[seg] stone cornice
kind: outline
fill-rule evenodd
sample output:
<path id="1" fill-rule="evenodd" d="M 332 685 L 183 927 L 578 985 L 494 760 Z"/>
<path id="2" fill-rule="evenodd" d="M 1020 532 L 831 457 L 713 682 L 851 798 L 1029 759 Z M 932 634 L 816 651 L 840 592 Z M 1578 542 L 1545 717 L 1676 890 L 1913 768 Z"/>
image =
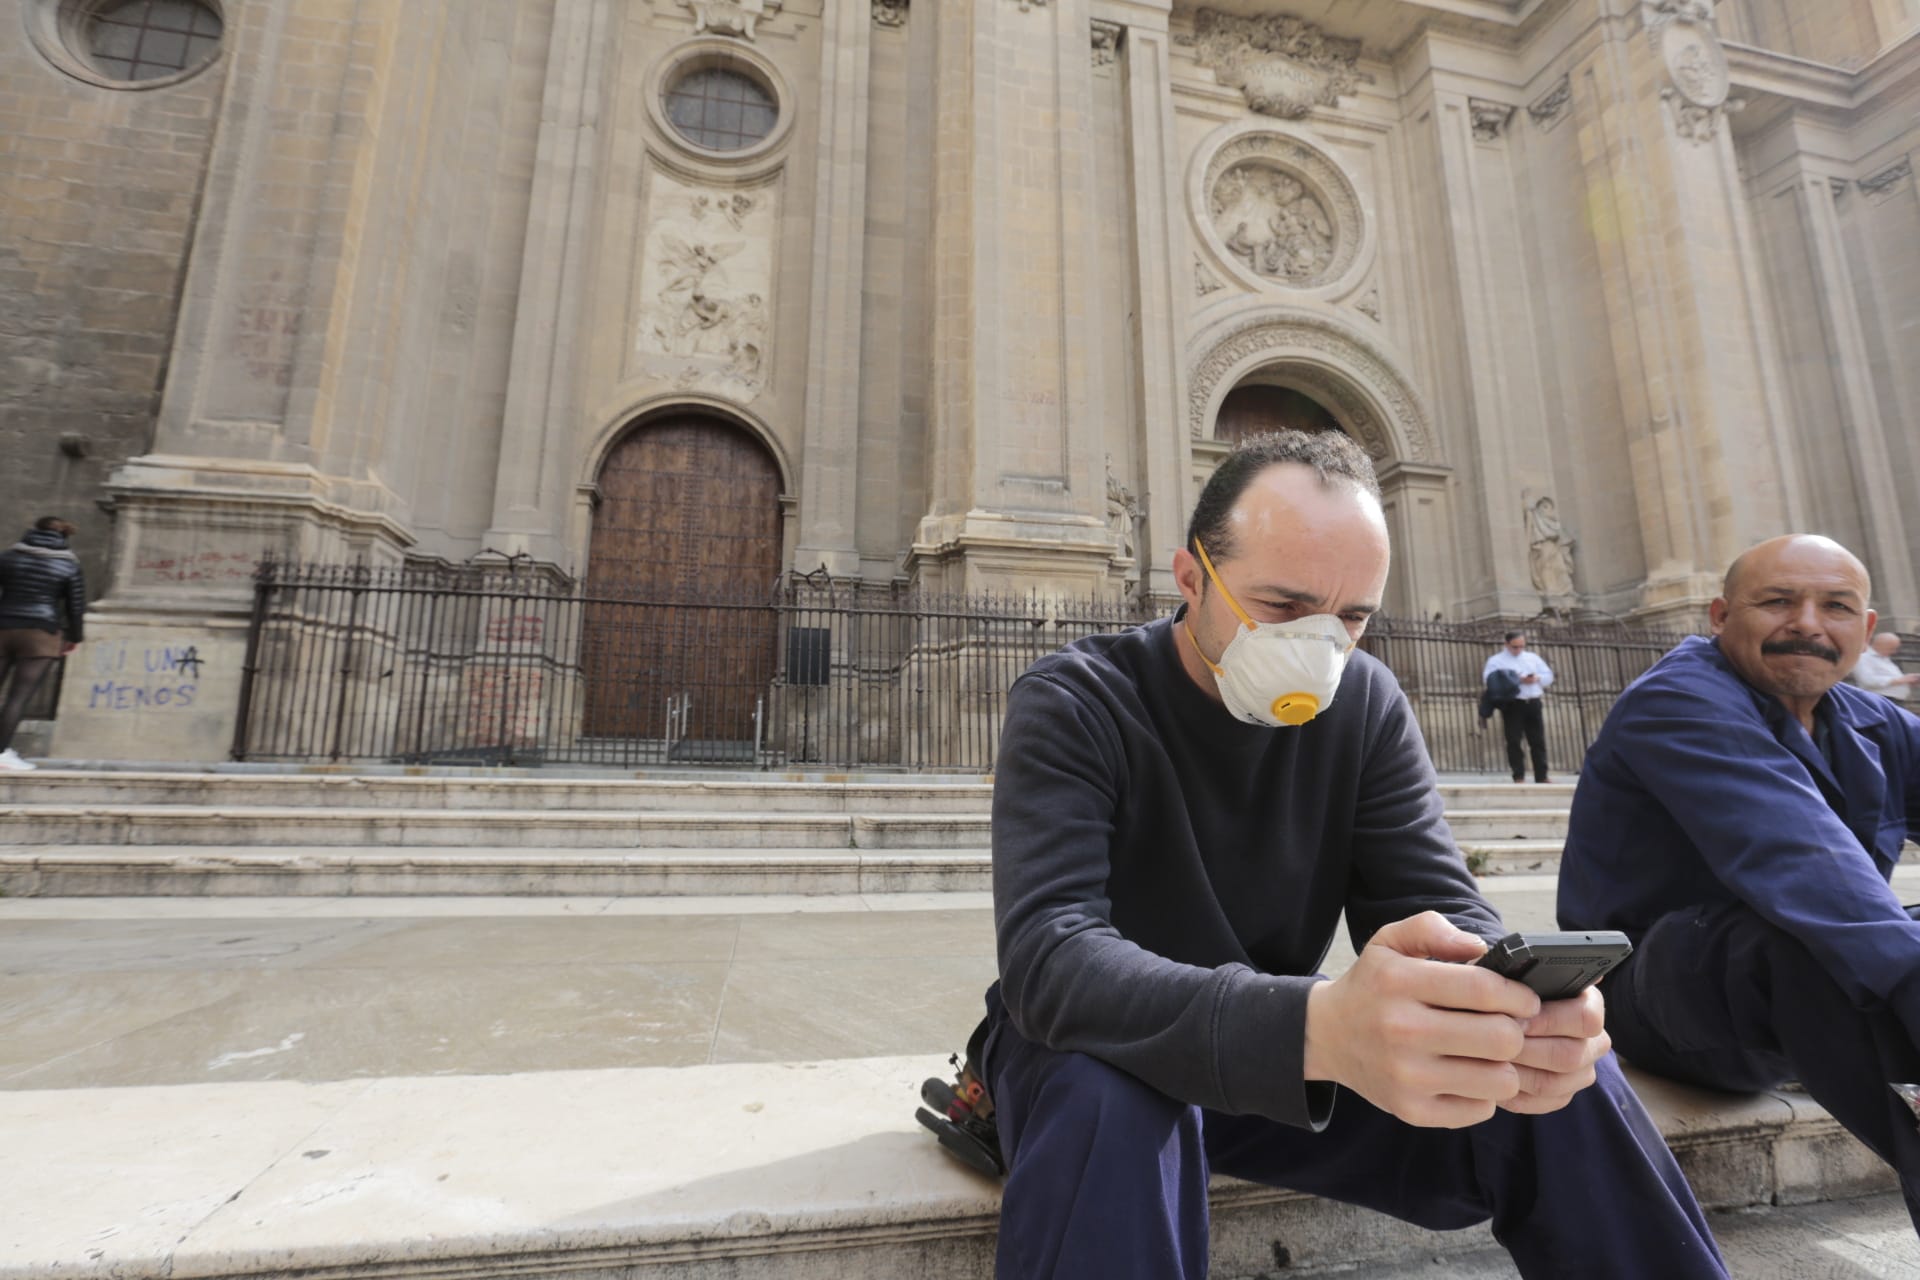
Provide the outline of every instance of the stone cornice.
<path id="1" fill-rule="evenodd" d="M 1915 34 L 1889 48 L 1864 67 L 1853 71 L 1748 45 L 1724 42 L 1733 89 L 1737 94 L 1771 96 L 1797 106 L 1806 106 L 1844 113 L 1857 112 L 1882 97 L 1920 82 L 1920 34 Z"/>

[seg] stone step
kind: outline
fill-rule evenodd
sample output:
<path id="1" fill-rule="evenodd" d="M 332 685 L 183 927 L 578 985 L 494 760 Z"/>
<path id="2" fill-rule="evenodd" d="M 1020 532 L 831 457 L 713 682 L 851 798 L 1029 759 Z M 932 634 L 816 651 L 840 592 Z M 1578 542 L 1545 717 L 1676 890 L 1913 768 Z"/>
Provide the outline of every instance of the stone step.
<path id="1" fill-rule="evenodd" d="M 1532 809 L 1448 808 L 1446 813 L 1447 822 L 1457 842 L 1490 842 L 1512 840 L 1565 840 L 1569 816 L 1566 810 Z"/>
<path id="2" fill-rule="evenodd" d="M 371 809 L 470 810 L 532 810 L 588 812 L 771 810 L 781 812 L 908 814 L 986 813 L 991 801 L 991 782 L 763 780 L 744 774 L 737 780 L 634 778 L 491 778 L 470 776 L 290 775 L 147 772 L 44 772 L 0 777 L 0 805 L 172 805 L 227 808 L 341 807 Z"/>
<path id="3" fill-rule="evenodd" d="M 990 889 L 990 858 L 986 849 L 841 848 L 662 848 L 553 851 L 515 847 L 395 848 L 391 846 L 167 847 L 124 845 L 54 845 L 0 850 L 0 897 L 299 896 L 610 896 L 793 895 L 976 892 Z"/>
<path id="4" fill-rule="evenodd" d="M 662 846 L 751 848 L 765 846 L 888 848 L 989 847 L 991 833 L 988 813 L 837 813 L 774 811 L 752 807 L 708 812 L 679 809 L 624 811 L 616 810 L 224 806 L 100 802 L 84 804 L 22 804 L 0 813 L 0 846 L 30 844 L 238 845 L 269 847 L 283 843 L 455 847 L 477 844 L 555 849 L 625 848 Z M 1548 811 L 1465 810 L 1447 815 L 1457 841 L 1479 845 L 1564 839 L 1567 815 Z"/>
<path id="5" fill-rule="evenodd" d="M 272 847 L 295 841 L 307 846 L 382 846 L 396 848 L 458 848 L 479 845 L 549 850 L 670 847 L 751 849 L 765 847 L 892 849 L 988 847 L 990 821 L 985 813 L 936 815 L 670 811 L 660 812 L 246 807 L 98 804 L 81 806 L 21 805 L 0 813 L 0 847 L 51 844 Z"/>
<path id="6" fill-rule="evenodd" d="M 205 1275 L 237 1280 L 312 1273 L 366 1280 L 465 1280 L 506 1274 L 681 1279 L 983 1280 L 990 1275 L 1000 1186 L 948 1159 L 910 1117 L 922 1078 L 944 1069 L 934 1056 L 654 1069 L 0 1092 L 0 1184 L 9 1188 L 7 1242 L 0 1249 L 0 1280 L 86 1274 L 136 1280 Z M 1798 1204 L 1885 1191 L 1888 1171 L 1805 1096 L 1782 1092 L 1733 1099 L 1637 1077 L 1635 1083 L 1708 1209 Z M 1282 1267 L 1306 1270 L 1455 1254 L 1491 1243 L 1485 1227 L 1439 1234 L 1316 1198 L 1216 1177 L 1212 1189 L 1212 1274 L 1220 1280 L 1252 1280 Z"/>
<path id="7" fill-rule="evenodd" d="M 767 810 L 785 812 L 946 814 L 988 812 L 992 781 L 934 781 L 908 776 L 885 781 L 868 774 L 855 781 L 838 775 L 772 776 L 741 773 L 722 778 L 529 776 L 526 770 L 503 776 L 435 772 L 411 774 L 204 772 L 115 770 L 65 771 L 45 769 L 27 775 L 0 775 L 0 805 L 179 805 L 205 807 L 334 807 L 451 810 L 674 811 Z M 1443 782 L 1439 788 L 1450 811 L 1565 810 L 1572 802 L 1571 784 L 1524 785 Z"/>

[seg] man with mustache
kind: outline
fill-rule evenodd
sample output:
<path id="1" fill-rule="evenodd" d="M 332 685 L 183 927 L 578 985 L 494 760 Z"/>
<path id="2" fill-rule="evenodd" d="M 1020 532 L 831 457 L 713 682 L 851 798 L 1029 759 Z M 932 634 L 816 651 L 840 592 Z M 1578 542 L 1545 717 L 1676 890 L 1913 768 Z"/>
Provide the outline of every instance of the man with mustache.
<path id="1" fill-rule="evenodd" d="M 1587 755 L 1577 787 L 1559 884 L 1558 913 L 1564 929 L 1623 929 L 1636 943 L 1635 955 L 1606 981 L 1606 1025 L 1620 1054 L 1642 1067 L 1681 1081 L 1751 1092 L 1794 1079 L 1897 1171 L 1910 1214 L 1920 1227 L 1920 1132 L 1913 1112 L 1888 1085 L 1920 1079 L 1920 925 L 1888 885 L 1904 839 L 1920 836 L 1920 721 L 1887 700 L 1841 681 L 1861 655 L 1876 623 L 1866 569 L 1845 547 L 1820 536 L 1788 536 L 1761 543 L 1736 559 L 1710 612 L 1713 636 L 1684 640 L 1620 697 Z"/>

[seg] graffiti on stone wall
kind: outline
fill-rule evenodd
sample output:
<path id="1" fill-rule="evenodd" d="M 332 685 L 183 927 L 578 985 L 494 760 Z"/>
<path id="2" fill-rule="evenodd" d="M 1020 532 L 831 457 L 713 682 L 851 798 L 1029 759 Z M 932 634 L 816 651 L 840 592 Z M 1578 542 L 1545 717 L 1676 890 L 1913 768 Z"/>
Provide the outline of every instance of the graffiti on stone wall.
<path id="1" fill-rule="evenodd" d="M 249 552 L 200 551 L 176 552 L 168 550 L 155 550 L 139 555 L 135 560 L 133 578 L 134 584 L 212 582 L 252 582 L 259 557 Z"/>
<path id="2" fill-rule="evenodd" d="M 93 642 L 82 648 L 87 711 L 124 712 L 184 710 L 194 706 L 205 661 L 194 644 L 138 644 L 110 640 Z"/>
<path id="3" fill-rule="evenodd" d="M 468 737 L 472 744 L 480 747 L 526 745 L 539 741 L 542 735 L 546 673 L 539 668 L 505 665 L 474 665 L 466 673 L 466 689 Z"/>

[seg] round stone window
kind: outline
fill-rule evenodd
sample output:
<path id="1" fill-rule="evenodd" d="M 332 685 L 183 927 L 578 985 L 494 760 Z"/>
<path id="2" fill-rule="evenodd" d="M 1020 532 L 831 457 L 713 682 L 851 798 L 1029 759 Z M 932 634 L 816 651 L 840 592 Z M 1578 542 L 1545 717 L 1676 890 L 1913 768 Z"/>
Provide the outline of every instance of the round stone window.
<path id="1" fill-rule="evenodd" d="M 662 96 L 663 112 L 674 131 L 694 146 L 717 152 L 734 152 L 749 149 L 770 136 L 779 118 L 778 106 L 771 92 L 758 79 L 730 66 L 695 66 L 672 81 Z"/>
<path id="2" fill-rule="evenodd" d="M 165 87 L 191 77 L 217 60 L 224 32 L 223 0 L 39 0 L 26 8 L 26 28 L 35 46 L 58 69 L 87 83 L 110 88 L 148 89 Z"/>

